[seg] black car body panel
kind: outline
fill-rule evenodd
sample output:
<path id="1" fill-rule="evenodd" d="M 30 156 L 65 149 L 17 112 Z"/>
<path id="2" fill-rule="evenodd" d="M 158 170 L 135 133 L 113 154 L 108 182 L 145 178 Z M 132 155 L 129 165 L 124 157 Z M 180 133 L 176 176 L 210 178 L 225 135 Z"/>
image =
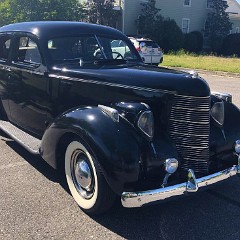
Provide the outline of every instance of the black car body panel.
<path id="1" fill-rule="evenodd" d="M 21 129 L 41 140 L 40 154 L 53 168 L 59 168 L 65 151 L 64 144 L 69 136 L 80 139 L 94 152 L 102 168 L 106 181 L 113 191 L 119 195 L 126 191 L 133 191 L 146 190 L 160 185 L 166 181 L 166 159 L 178 159 L 179 169 L 171 178 L 170 184 L 180 182 L 186 175 L 189 168 L 193 169 L 198 177 L 218 171 L 237 163 L 238 157 L 234 151 L 234 144 L 240 137 L 240 113 L 238 108 L 231 103 L 212 95 L 208 85 L 202 78 L 194 74 L 158 67 L 144 65 L 138 53 L 127 37 L 117 30 L 107 27 L 83 23 L 61 22 L 33 22 L 14 24 L 0 28 L 0 44 L 3 48 L 0 52 L 0 91 L 2 116 Z M 81 57 L 77 58 L 63 57 L 59 60 L 54 59 L 50 52 L 57 49 L 59 41 L 70 36 L 79 40 L 67 48 L 80 54 L 84 51 L 91 55 L 91 60 L 87 61 Z M 120 39 L 125 42 L 128 50 L 125 55 L 108 56 L 106 39 Z M 139 118 L 145 112 L 152 112 L 154 121 L 154 136 L 149 136 L 140 128 Z M 220 117 L 224 114 L 225 121 L 221 126 L 211 115 L 211 110 L 218 101 L 220 109 L 224 109 L 224 113 L 215 114 Z M 113 117 L 104 111 L 105 107 L 109 112 L 116 110 L 119 118 L 116 122 Z M 90 44 L 83 49 L 81 44 Z"/>

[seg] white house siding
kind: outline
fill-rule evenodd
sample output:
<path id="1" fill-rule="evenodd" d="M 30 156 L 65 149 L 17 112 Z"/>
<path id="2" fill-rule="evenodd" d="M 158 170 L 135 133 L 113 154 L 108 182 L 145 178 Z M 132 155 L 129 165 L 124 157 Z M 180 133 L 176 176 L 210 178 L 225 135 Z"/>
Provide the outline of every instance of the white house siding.
<path id="1" fill-rule="evenodd" d="M 138 17 L 141 13 L 141 2 L 144 2 L 140 0 L 122 0 L 124 1 L 122 4 L 123 11 L 124 17 L 123 15 L 124 21 L 123 19 L 124 25 L 123 32 L 127 35 L 136 35 L 137 33 L 137 21 Z"/>
<path id="2" fill-rule="evenodd" d="M 156 3 L 156 7 L 161 9 L 161 13 L 164 17 L 168 17 L 175 20 L 179 27 L 182 29 L 182 20 L 185 19 L 190 19 L 189 32 L 194 31 L 200 31 L 204 29 L 204 25 L 209 11 L 206 7 L 206 0 L 191 0 L 191 5 L 189 6 L 184 6 L 184 0 L 157 0 Z"/>
<path id="3" fill-rule="evenodd" d="M 180 28 L 182 29 L 182 23 L 183 19 L 190 19 L 189 26 L 189 32 L 194 31 L 203 31 L 205 22 L 206 21 L 207 15 L 210 10 L 206 8 L 207 4 L 207 0 L 191 0 L 191 7 L 184 6 L 184 0 L 156 0 L 156 7 L 162 10 L 160 12 L 164 17 L 174 19 Z M 138 17 L 141 13 L 141 2 L 144 2 L 144 0 L 124 0 L 124 4 L 122 4 L 124 17 L 124 26 L 123 30 L 125 34 L 129 35 L 133 35 L 137 34 L 137 24 L 136 24 Z"/>
<path id="4" fill-rule="evenodd" d="M 235 0 L 228 0 L 228 4 L 229 6 L 227 10 L 227 13 L 228 11 L 230 17 L 230 21 L 233 23 L 231 33 L 236 33 L 236 31 L 240 31 L 239 28 L 240 30 L 240 7 L 239 3 Z"/>
<path id="5" fill-rule="evenodd" d="M 240 17 L 238 18 L 232 18 L 231 21 L 233 23 L 231 33 L 240 33 Z"/>

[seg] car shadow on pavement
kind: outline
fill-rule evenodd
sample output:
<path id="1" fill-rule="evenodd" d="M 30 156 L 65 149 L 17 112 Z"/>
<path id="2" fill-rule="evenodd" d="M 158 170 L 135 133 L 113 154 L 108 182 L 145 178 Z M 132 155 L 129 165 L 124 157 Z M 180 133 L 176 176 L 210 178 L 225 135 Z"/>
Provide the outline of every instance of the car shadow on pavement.
<path id="1" fill-rule="evenodd" d="M 240 239 L 240 228 L 239 230 L 240 221 L 239 217 L 240 213 L 240 188 L 237 189 L 233 186 L 239 186 L 240 182 L 239 178 L 234 178 L 229 181 L 203 192 L 195 193 L 183 198 L 176 199 L 172 201 L 166 202 L 151 206 L 141 208 L 127 209 L 119 206 L 105 215 L 92 217 L 97 222 L 105 227 L 126 239 L 162 239 L 166 240 L 181 239 L 223 239 Z"/>

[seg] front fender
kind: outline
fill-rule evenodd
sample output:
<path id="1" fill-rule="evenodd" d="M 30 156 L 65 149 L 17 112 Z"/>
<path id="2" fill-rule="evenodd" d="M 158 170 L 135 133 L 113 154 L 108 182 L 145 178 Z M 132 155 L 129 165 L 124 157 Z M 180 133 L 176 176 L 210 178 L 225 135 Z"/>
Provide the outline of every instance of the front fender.
<path id="1" fill-rule="evenodd" d="M 103 170 L 106 179 L 110 187 L 118 194 L 122 193 L 125 184 L 137 182 L 140 172 L 140 159 L 141 139 L 137 134 L 135 130 L 121 118 L 119 122 L 114 121 L 97 107 L 86 107 L 72 110 L 61 115 L 48 127 L 43 136 L 41 148 L 41 155 L 49 164 L 55 168 L 58 168 L 58 162 L 56 150 L 60 140 L 65 133 L 72 133 L 87 143 L 96 156 Z"/>
<path id="2" fill-rule="evenodd" d="M 222 128 L 216 127 L 213 123 L 211 124 L 210 141 L 210 148 L 212 152 L 212 156 L 217 155 L 219 158 L 224 159 L 224 157 L 228 152 L 232 154 L 230 154 L 230 158 L 237 158 L 232 156 L 234 151 L 234 145 L 236 140 L 240 139 L 240 111 L 238 107 L 237 107 L 233 104 L 229 102 L 224 102 L 224 111 L 225 119 L 224 124 Z"/>

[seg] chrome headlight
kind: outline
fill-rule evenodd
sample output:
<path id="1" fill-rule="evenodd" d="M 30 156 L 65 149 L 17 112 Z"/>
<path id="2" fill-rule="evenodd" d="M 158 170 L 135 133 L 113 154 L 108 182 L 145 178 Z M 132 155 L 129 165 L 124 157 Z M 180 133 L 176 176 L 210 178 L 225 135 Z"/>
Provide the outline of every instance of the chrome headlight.
<path id="1" fill-rule="evenodd" d="M 218 125 L 222 126 L 224 123 L 224 102 L 218 102 L 214 103 L 214 104 L 211 109 L 211 115 L 212 117 Z"/>
<path id="2" fill-rule="evenodd" d="M 154 120 L 153 116 L 152 111 L 148 110 L 143 112 L 142 112 L 138 120 L 137 124 L 140 130 L 146 135 L 150 138 L 152 138 L 154 134 Z"/>
<path id="3" fill-rule="evenodd" d="M 166 159 L 165 162 L 165 171 L 170 174 L 172 174 L 177 170 L 178 166 L 178 160 L 174 158 L 168 158 L 170 159 Z"/>

